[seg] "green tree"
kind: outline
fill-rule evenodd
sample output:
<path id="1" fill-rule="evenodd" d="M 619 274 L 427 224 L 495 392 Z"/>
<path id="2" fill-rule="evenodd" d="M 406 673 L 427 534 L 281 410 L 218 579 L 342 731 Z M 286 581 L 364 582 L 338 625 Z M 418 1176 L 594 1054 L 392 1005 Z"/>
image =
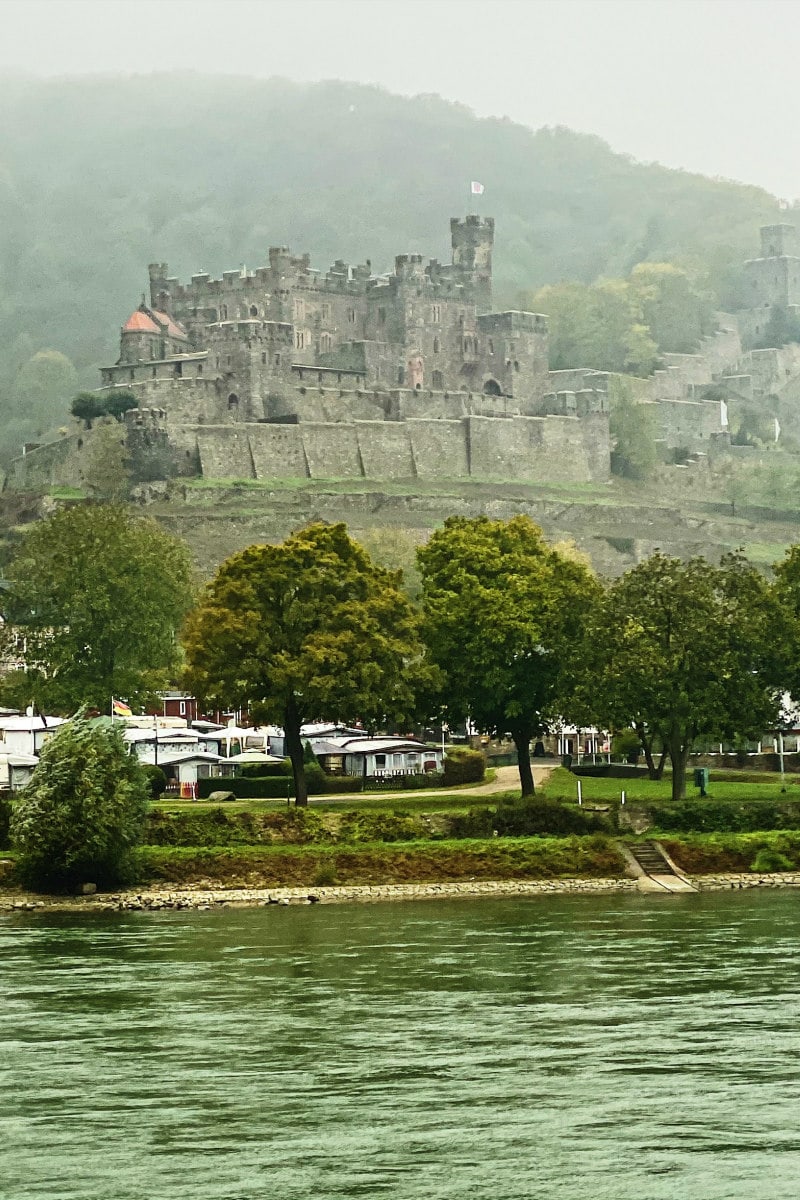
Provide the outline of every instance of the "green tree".
<path id="1" fill-rule="evenodd" d="M 653 340 L 661 352 L 693 353 L 703 337 L 715 328 L 713 296 L 685 270 L 671 263 L 657 262 L 641 262 L 631 272 L 629 283 L 631 295 Z"/>
<path id="2" fill-rule="evenodd" d="M 29 530 L 15 548 L 6 572 L 10 588 L 2 595 L 9 636 L 24 635 L 24 656 L 36 702 L 69 713 L 85 703 L 107 712 L 112 696 L 120 696 L 132 703 L 142 703 L 160 679 L 164 683 L 177 658 L 176 631 L 192 601 L 192 569 L 187 546 L 147 518 L 141 518 L 123 505 L 91 504 L 61 509 Z"/>
<path id="3" fill-rule="evenodd" d="M 629 383 L 621 379 L 611 380 L 609 388 L 610 415 L 609 422 L 610 431 L 614 446 L 611 456 L 611 466 L 614 473 L 631 479 L 644 480 L 650 476 L 657 462 L 657 453 L 653 407 L 637 402 Z"/>
<path id="4" fill-rule="evenodd" d="M 124 432 L 114 420 L 95 427 L 88 446 L 86 464 L 83 478 L 88 494 L 94 499 L 109 502 L 119 502 L 128 498 L 131 479 Z"/>
<path id="5" fill-rule="evenodd" d="M 23 364 L 16 376 L 11 387 L 11 397 L 14 408 L 22 410 L 37 434 L 41 435 L 64 419 L 69 396 L 73 393 L 77 380 L 75 367 L 68 357 L 56 350 L 46 349 L 39 351 Z"/>
<path id="6" fill-rule="evenodd" d="M 432 660 L 445 676 L 439 700 L 451 723 L 470 718 L 482 731 L 500 735 L 511 733 L 517 751 L 522 795 L 535 792 L 530 759 L 530 741 L 561 713 L 565 681 L 588 616 L 600 590 L 585 564 L 560 554 L 545 543 L 540 529 L 524 515 L 505 521 L 451 517 L 418 552 L 423 588 L 423 632 Z"/>
<path id="7" fill-rule="evenodd" d="M 86 429 L 90 430 L 95 419 L 102 414 L 100 398 L 97 394 L 89 391 L 82 391 L 76 395 L 72 402 L 70 410 L 72 416 L 79 420 L 83 421 Z"/>
<path id="8" fill-rule="evenodd" d="M 17 854 L 17 871 L 27 884 L 43 888 L 71 888 L 89 880 L 105 887 L 130 880 L 135 866 L 135 852 L 142 840 L 149 790 L 147 777 L 137 758 L 130 754 L 118 727 L 104 727 L 80 715 L 60 728 L 43 746 L 32 780 L 20 794 L 11 817 L 11 840 Z"/>
<path id="9" fill-rule="evenodd" d="M 103 397 L 102 407 L 104 412 L 113 417 L 118 421 L 122 419 L 126 412 L 138 407 L 138 401 L 136 395 L 128 389 L 116 389 Z"/>
<path id="10" fill-rule="evenodd" d="M 412 713 L 416 678 L 422 678 L 417 614 L 401 589 L 401 574 L 376 566 L 341 524 L 314 524 L 290 536 L 280 545 L 254 545 L 224 561 L 187 622 L 184 639 L 188 682 L 199 696 L 222 707 L 247 704 L 254 717 L 282 725 L 294 775 L 296 803 L 303 806 L 307 800 L 301 725 L 311 719 L 361 719 L 372 724 L 407 717 Z"/>
<path id="11" fill-rule="evenodd" d="M 782 606 L 768 582 L 741 555 L 726 556 L 718 568 L 699 557 L 685 563 L 657 552 L 611 584 L 588 629 L 584 648 L 581 686 L 588 716 L 608 728 L 634 727 L 652 764 L 653 743 L 658 740 L 667 749 L 672 766 L 672 798 L 684 798 L 687 757 L 698 738 L 732 739 L 737 735 L 754 737 L 772 726 L 777 716 L 780 686 L 786 677 L 790 631 Z"/>

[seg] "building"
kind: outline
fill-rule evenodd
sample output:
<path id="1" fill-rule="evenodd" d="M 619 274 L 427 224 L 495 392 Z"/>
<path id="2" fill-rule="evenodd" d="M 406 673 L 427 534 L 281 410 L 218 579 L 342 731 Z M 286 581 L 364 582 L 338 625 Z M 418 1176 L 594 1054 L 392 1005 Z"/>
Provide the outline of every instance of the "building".
<path id="1" fill-rule="evenodd" d="M 444 753 L 441 748 L 434 748 L 416 740 L 393 737 L 381 737 L 373 738 L 362 736 L 354 737 L 310 738 L 310 744 L 315 754 L 328 774 L 380 779 L 409 775 L 435 773 L 444 770 Z"/>

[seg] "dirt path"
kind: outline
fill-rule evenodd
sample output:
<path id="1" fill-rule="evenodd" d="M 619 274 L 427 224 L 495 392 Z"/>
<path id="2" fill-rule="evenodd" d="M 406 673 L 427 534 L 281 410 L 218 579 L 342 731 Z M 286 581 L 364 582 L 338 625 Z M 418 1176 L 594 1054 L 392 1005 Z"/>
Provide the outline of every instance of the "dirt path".
<path id="1" fill-rule="evenodd" d="M 457 793 L 444 787 L 441 792 L 451 795 L 463 793 L 466 798 L 490 795 L 519 788 L 519 773 L 516 766 L 502 766 L 496 769 L 495 777 L 492 781 L 473 787 L 457 789 Z M 358 798 L 369 798 L 378 797 L 392 799 L 422 798 L 427 796 L 433 799 L 442 793 L 438 791 L 423 791 L 406 790 L 402 791 L 381 791 L 358 793 L 346 793 L 321 797 L 309 797 L 311 804 L 316 800 L 327 801 L 341 799 L 352 800 L 356 803 Z M 550 762 L 545 765 L 533 765 L 534 783 L 536 787 L 545 781 L 558 764 Z"/>

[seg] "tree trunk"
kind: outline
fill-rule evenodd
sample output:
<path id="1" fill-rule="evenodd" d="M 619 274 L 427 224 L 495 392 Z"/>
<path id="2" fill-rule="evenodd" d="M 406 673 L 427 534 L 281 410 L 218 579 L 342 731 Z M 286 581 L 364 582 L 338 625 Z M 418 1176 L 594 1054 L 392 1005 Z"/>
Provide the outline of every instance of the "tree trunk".
<path id="1" fill-rule="evenodd" d="M 652 780 L 660 780 L 663 776 L 664 768 L 667 756 L 667 752 L 666 747 L 662 749 L 659 761 L 657 766 L 653 757 L 652 748 L 652 739 L 645 731 L 642 725 L 636 724 L 634 727 L 642 746 L 648 771 L 648 777 Z"/>
<path id="2" fill-rule="evenodd" d="M 530 741 L 533 734 L 532 728 L 525 730 L 512 730 L 512 735 L 517 753 L 521 788 L 521 795 L 523 798 L 535 795 L 535 790 L 530 757 Z"/>
<path id="3" fill-rule="evenodd" d="M 669 741 L 669 752 L 672 768 L 672 787 L 671 796 L 673 801 L 679 801 L 685 799 L 686 789 L 686 770 L 690 746 L 689 742 L 684 743 L 677 737 Z"/>
<path id="4" fill-rule="evenodd" d="M 296 806 L 307 806 L 307 790 L 304 769 L 304 758 L 301 734 L 301 719 L 292 698 L 287 704 L 284 711 L 284 722 L 285 750 L 291 762 L 295 788 L 295 800 Z"/>

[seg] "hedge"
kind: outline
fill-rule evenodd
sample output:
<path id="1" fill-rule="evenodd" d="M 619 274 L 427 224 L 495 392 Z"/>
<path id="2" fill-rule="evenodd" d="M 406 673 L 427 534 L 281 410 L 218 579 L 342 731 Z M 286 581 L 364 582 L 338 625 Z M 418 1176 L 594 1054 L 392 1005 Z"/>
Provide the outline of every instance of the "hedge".
<path id="1" fill-rule="evenodd" d="M 444 763 L 443 782 L 447 786 L 484 781 L 486 766 L 486 757 L 481 751 L 459 746 L 453 746 L 448 749 Z"/>
<path id="2" fill-rule="evenodd" d="M 286 799 L 295 795 L 294 781 L 291 775 L 254 777 L 241 776 L 216 778 L 205 778 L 198 780 L 198 798 L 207 799 L 214 791 L 231 791 L 237 799 Z M 360 792 L 363 788 L 363 780 L 359 777 L 339 777 L 323 776 L 320 780 L 314 772 L 307 771 L 308 795 L 317 795 Z"/>

